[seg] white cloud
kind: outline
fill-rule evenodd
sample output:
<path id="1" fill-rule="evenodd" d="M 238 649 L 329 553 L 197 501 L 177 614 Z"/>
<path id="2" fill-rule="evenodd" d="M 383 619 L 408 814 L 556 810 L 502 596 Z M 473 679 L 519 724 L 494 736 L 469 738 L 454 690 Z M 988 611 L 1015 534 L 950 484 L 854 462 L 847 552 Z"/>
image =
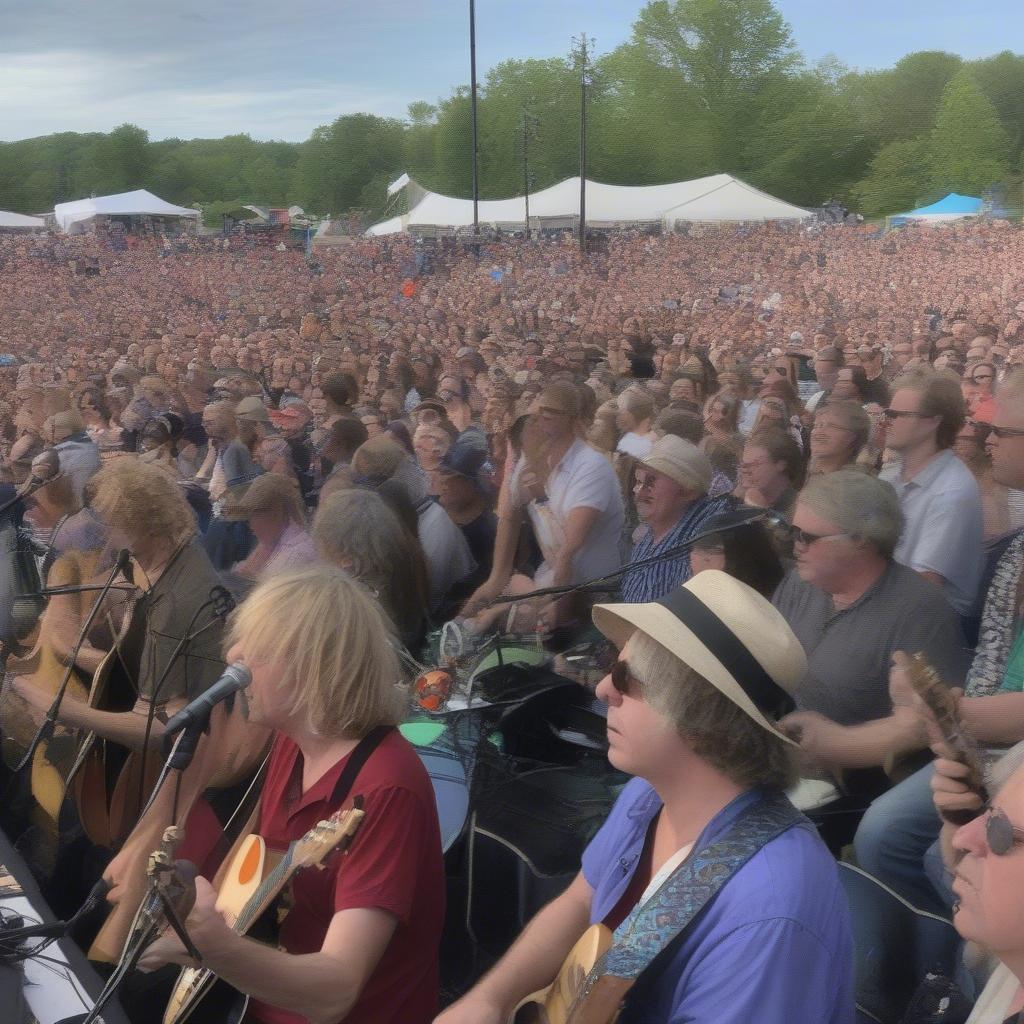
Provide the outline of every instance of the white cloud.
<path id="1" fill-rule="evenodd" d="M 401 116 L 409 99 L 405 95 L 365 86 L 323 81 L 277 89 L 257 89 L 166 86 L 147 84 L 158 80 L 152 60 L 112 63 L 86 53 L 63 51 L 6 58 L 0 65 L 0 109 L 5 110 L 0 137 L 10 140 L 63 131 L 108 131 L 127 120 L 146 129 L 154 140 L 167 137 L 218 137 L 226 134 L 246 132 L 260 139 L 276 138 L 297 141 L 307 138 L 314 128 L 344 114 L 366 109 L 385 116 Z"/>

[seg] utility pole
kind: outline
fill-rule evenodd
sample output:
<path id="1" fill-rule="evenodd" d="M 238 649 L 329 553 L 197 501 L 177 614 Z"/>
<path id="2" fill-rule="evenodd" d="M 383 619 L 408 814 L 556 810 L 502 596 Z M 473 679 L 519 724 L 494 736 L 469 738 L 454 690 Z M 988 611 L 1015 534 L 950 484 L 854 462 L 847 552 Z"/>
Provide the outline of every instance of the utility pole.
<path id="1" fill-rule="evenodd" d="M 580 155 L 579 160 L 580 190 L 579 237 L 580 251 L 585 254 L 586 250 L 586 187 L 587 165 L 587 90 L 589 82 L 589 53 L 594 40 L 588 38 L 585 32 L 576 39 L 573 54 L 580 69 Z"/>
<path id="2" fill-rule="evenodd" d="M 536 126 L 538 120 L 524 109 L 522 117 L 522 136 L 524 180 L 525 218 L 525 239 L 530 240 L 530 228 L 529 197 L 531 182 L 528 158 L 529 139 L 531 133 Z"/>
<path id="3" fill-rule="evenodd" d="M 470 30 L 471 84 L 472 153 L 473 226 L 474 237 L 479 234 L 478 206 L 479 202 L 478 161 L 477 91 L 476 64 L 475 2 L 475 0 L 469 0 Z"/>

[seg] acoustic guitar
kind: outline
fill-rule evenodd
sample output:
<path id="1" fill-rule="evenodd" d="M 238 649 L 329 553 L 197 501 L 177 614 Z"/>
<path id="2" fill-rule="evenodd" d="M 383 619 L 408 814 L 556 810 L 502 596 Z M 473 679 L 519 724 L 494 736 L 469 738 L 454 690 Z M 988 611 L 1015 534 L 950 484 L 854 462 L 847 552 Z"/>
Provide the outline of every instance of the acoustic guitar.
<path id="1" fill-rule="evenodd" d="M 302 837 L 292 842 L 282 855 L 267 849 L 264 839 L 255 833 L 247 836 L 237 850 L 221 883 L 216 904 L 236 932 L 243 935 L 250 930 L 296 873 L 305 867 L 320 866 L 326 856 L 337 848 L 344 854 L 351 844 L 365 815 L 356 799 L 356 807 L 338 812 L 328 819 L 321 821 Z M 163 1017 L 163 1024 L 184 1024 L 219 981 L 213 971 L 200 967 L 186 967 L 179 975 Z M 220 981 L 221 996 L 231 1007 L 224 1012 L 223 1020 L 242 1020 L 248 999 Z"/>
<path id="2" fill-rule="evenodd" d="M 54 696 L 68 671 L 67 660 L 88 610 L 88 595 L 67 595 L 51 599 L 41 617 L 31 648 L 7 659 L 4 685 L 0 695 L 0 721 L 2 725 L 2 756 L 7 767 L 13 770 L 21 763 L 43 722 L 43 714 L 30 707 L 13 689 L 14 679 L 23 679 L 49 696 Z M 59 817 L 78 744 L 75 732 L 57 724 L 50 736 L 36 745 L 31 762 L 30 788 L 34 803 L 28 812 L 39 833 L 35 856 L 44 870 L 48 871 L 57 846 Z M 62 555 L 51 568 L 48 581 L 52 585 L 77 585 L 92 581 L 98 558 L 95 553 L 74 551 Z M 66 698 L 85 702 L 88 697 L 87 676 L 75 665 L 70 670 Z"/>
<path id="3" fill-rule="evenodd" d="M 611 931 L 600 923 L 588 928 L 570 951 L 553 982 L 546 988 L 530 995 L 521 1001 L 509 1019 L 508 1024 L 613 1024 L 619 1015 L 624 997 L 636 979 L 601 974 L 602 963 L 612 945 L 613 937 Z"/>

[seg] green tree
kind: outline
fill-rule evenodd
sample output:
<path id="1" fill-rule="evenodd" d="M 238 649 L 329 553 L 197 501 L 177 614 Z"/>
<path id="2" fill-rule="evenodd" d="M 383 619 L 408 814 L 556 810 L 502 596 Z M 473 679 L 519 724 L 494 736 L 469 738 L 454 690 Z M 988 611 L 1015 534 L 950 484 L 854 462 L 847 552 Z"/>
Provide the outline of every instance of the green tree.
<path id="1" fill-rule="evenodd" d="M 768 111 L 751 138 L 747 154 L 749 183 L 803 205 L 818 205 L 831 197 L 845 197 L 851 185 L 864 174 L 876 149 L 859 125 L 854 101 L 842 84 L 849 72 L 835 61 L 827 61 L 804 73 L 775 83 L 766 96 Z"/>
<path id="2" fill-rule="evenodd" d="M 633 40 L 649 59 L 691 86 L 715 128 L 718 171 L 742 170 L 744 145 L 763 110 L 762 95 L 769 82 L 794 71 L 799 62 L 789 27 L 770 0 L 654 0 L 641 10 L 633 27 Z"/>
<path id="3" fill-rule="evenodd" d="M 403 126 L 400 121 L 380 118 L 369 114 L 353 114 L 340 117 L 330 125 L 317 128 L 307 142 L 303 144 L 295 169 L 293 190 L 300 204 L 309 211 L 339 214 L 356 206 L 366 184 L 379 172 L 392 176 L 400 172 L 403 155 Z"/>
<path id="4" fill-rule="evenodd" d="M 992 57 L 970 63 L 968 67 L 984 93 L 992 103 L 1009 138 L 1011 164 L 1019 163 L 1024 147 L 1024 56 L 1005 51 Z"/>
<path id="5" fill-rule="evenodd" d="M 93 159 L 102 179 L 102 191 L 113 193 L 144 188 L 149 184 L 149 176 L 152 169 L 149 147 L 148 132 L 132 124 L 123 124 L 101 139 L 97 145 Z"/>
<path id="6" fill-rule="evenodd" d="M 936 188 L 974 194 L 996 183 L 1004 181 L 1009 175 L 1009 143 L 994 106 L 984 94 L 970 71 L 963 68 L 949 83 L 943 92 L 930 140 L 931 149 L 930 180 Z"/>
<path id="7" fill-rule="evenodd" d="M 878 216 L 905 211 L 923 203 L 940 198 L 941 194 L 930 190 L 930 166 L 932 151 L 928 140 L 924 138 L 890 143 L 882 147 L 871 160 L 867 176 L 850 190 L 855 202 L 866 216 Z"/>

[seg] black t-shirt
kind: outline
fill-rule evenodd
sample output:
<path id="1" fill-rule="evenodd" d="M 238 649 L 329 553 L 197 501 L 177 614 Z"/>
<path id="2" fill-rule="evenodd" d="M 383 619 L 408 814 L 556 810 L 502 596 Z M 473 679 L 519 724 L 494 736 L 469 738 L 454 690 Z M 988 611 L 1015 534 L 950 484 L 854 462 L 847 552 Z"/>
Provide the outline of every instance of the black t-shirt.
<path id="1" fill-rule="evenodd" d="M 876 403 L 884 408 L 888 406 L 891 397 L 889 387 L 883 378 L 880 376 L 873 379 L 867 379 L 861 390 L 864 396 L 865 404 L 870 403 Z"/>
<path id="2" fill-rule="evenodd" d="M 461 527 L 478 568 L 474 575 L 484 580 L 489 576 L 492 566 L 496 539 L 497 517 L 493 511 L 485 510 L 475 519 Z"/>

